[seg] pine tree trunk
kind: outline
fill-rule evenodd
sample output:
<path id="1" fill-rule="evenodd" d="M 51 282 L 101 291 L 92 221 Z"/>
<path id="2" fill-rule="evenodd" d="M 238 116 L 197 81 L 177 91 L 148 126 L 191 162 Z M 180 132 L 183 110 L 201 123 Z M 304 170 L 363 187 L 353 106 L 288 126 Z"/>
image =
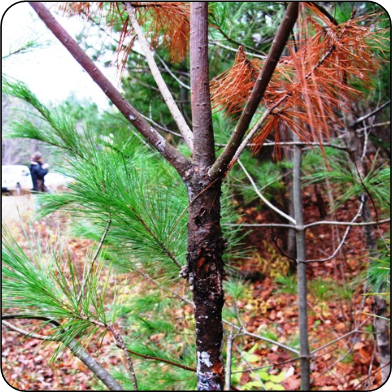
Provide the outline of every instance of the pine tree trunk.
<path id="1" fill-rule="evenodd" d="M 306 391 L 310 389 L 310 359 L 309 344 L 308 327 L 307 304 L 307 288 L 306 263 L 300 261 L 297 266 L 298 288 L 299 327 L 300 347 L 301 390 Z M 294 145 L 293 170 L 293 199 L 294 213 L 297 227 L 296 234 L 296 250 L 297 260 L 301 261 L 306 261 L 306 253 L 305 232 L 303 228 L 303 208 L 301 180 L 302 150 L 300 146 Z M 295 135 L 293 140 L 298 141 Z"/>
<path id="2" fill-rule="evenodd" d="M 208 2 L 192 2 L 190 17 L 190 62 L 192 123 L 194 142 L 192 158 L 194 163 L 190 180 L 186 183 L 189 197 L 188 224 L 188 272 L 193 294 L 195 310 L 198 390 L 223 390 L 224 382 L 224 370 L 222 354 L 223 331 L 222 320 L 222 310 L 224 302 L 224 296 L 222 284 L 223 276 L 223 264 L 222 257 L 224 246 L 220 224 L 220 206 L 221 180 L 211 180 L 208 174 L 208 170 L 215 161 L 214 139 L 209 84 L 208 33 Z"/>
<path id="3" fill-rule="evenodd" d="M 221 231 L 220 222 L 220 198 L 221 188 L 220 183 L 215 183 L 208 188 L 208 178 L 196 174 L 196 178 L 189 187 L 190 200 L 194 200 L 189 209 L 188 222 L 188 257 L 189 278 L 193 292 L 193 297 L 195 308 L 198 390 L 223 390 L 224 380 L 224 371 L 222 353 L 223 330 L 222 319 L 222 310 L 224 302 L 224 295 L 222 286 L 223 274 L 223 265 L 222 256 L 224 249 L 224 242 Z"/>

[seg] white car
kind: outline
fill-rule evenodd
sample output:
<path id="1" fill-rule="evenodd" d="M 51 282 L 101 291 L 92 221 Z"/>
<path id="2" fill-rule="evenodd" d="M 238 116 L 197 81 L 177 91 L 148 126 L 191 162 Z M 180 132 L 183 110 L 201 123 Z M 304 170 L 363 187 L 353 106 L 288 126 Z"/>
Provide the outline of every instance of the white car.
<path id="1" fill-rule="evenodd" d="M 2 192 L 8 192 L 17 194 L 21 194 L 23 192 L 29 192 L 33 189 L 33 185 L 31 176 L 30 171 L 28 167 L 23 165 L 2 165 Z"/>

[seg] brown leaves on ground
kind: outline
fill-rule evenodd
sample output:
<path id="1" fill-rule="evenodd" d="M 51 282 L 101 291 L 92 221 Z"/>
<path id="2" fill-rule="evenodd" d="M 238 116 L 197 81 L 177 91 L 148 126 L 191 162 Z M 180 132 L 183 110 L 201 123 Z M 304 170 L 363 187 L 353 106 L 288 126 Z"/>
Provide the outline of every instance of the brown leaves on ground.
<path id="1" fill-rule="evenodd" d="M 363 298 L 361 287 L 355 290 L 351 298 L 340 298 L 336 293 L 343 283 L 354 281 L 366 267 L 367 261 L 363 246 L 363 236 L 361 227 L 353 227 L 338 258 L 325 263 L 313 264 L 308 267 L 309 282 L 321 280 L 330 284 L 326 296 L 317 298 L 313 291 L 309 291 L 309 338 L 312 350 L 318 348 L 351 331 L 355 325 L 366 320 L 371 312 L 371 297 Z M 16 388 L 23 390 L 90 390 L 98 388 L 93 375 L 67 351 L 50 366 L 48 361 L 56 345 L 44 347 L 40 341 L 25 338 L 3 327 L 2 369 L 5 379 Z M 370 318 L 357 334 L 353 334 L 317 352 L 311 361 L 312 387 L 321 390 L 353 390 L 358 384 L 362 390 L 371 365 L 374 372 L 380 364 L 374 350 L 374 342 L 370 327 L 372 322 Z M 264 335 L 281 343 L 298 348 L 298 305 L 296 295 L 283 292 L 273 277 L 267 276 L 262 280 L 250 283 L 246 299 L 238 300 L 236 305 L 242 321 L 248 331 L 260 335 Z M 288 376 L 276 385 L 287 390 L 299 390 L 299 365 L 294 355 L 276 346 L 243 334 L 235 341 L 245 353 L 252 352 L 247 362 L 235 349 L 233 353 L 236 360 L 233 372 L 241 368 L 238 389 L 255 379 L 249 369 L 249 362 L 253 368 L 264 367 L 263 374 L 279 376 L 283 373 Z M 323 258 L 335 249 L 337 239 L 333 227 L 316 226 L 307 231 L 307 257 L 312 259 Z M 122 366 L 122 358 L 114 348 L 113 342 L 109 335 L 102 342 L 101 347 L 96 344 L 85 349 L 110 371 Z M 191 336 L 193 325 L 193 309 L 188 303 L 181 307 L 172 309 L 172 314 L 167 316 L 182 330 Z M 254 228 L 253 234 L 245 238 L 248 244 L 254 246 L 263 259 L 270 260 L 273 255 L 269 238 L 265 236 L 265 229 Z M 318 220 L 320 213 L 310 187 L 304 190 L 305 223 Z M 245 209 L 244 222 L 274 222 L 274 213 L 249 207 Z M 90 245 L 87 241 L 71 239 L 68 246 L 73 259 L 83 261 Z M 356 201 L 350 201 L 337 212 L 336 220 L 349 221 L 352 212 L 356 207 Z M 56 227 L 48 219 L 37 223 L 35 229 L 40 231 L 43 237 Z M 174 338 L 175 346 L 167 348 L 177 353 L 184 343 L 184 334 L 179 334 Z M 22 328 L 32 331 L 41 323 L 33 324 L 30 320 L 17 320 L 18 325 Z M 260 260 L 243 260 L 242 268 L 258 268 Z M 379 372 L 369 379 L 371 390 L 381 384 Z M 151 283 L 139 281 L 137 291 L 151 291 Z M 160 344 L 160 334 L 150 336 L 146 343 Z M 233 299 L 226 295 L 226 308 L 234 306 Z M 182 282 L 178 288 L 180 294 L 184 288 Z"/>
<path id="2" fill-rule="evenodd" d="M 315 353 L 311 362 L 311 377 L 312 387 L 319 390 L 353 390 L 359 384 L 358 390 L 362 390 L 369 374 L 374 373 L 369 379 L 367 389 L 373 389 L 381 385 L 378 357 L 371 332 L 372 318 L 367 316 L 372 313 L 372 298 L 363 296 L 362 286 L 352 282 L 360 282 L 360 276 L 367 267 L 368 260 L 363 245 L 364 241 L 362 227 L 353 227 L 350 232 L 338 257 L 325 263 L 316 263 L 308 266 L 309 291 L 308 298 L 308 311 L 309 339 L 311 350 L 317 349 L 348 333 L 361 323 L 365 322 L 358 333 L 354 333 Z M 298 304 L 296 295 L 284 291 L 282 285 L 266 273 L 267 277 L 250 285 L 249 301 L 237 301 L 236 305 L 240 312 L 242 320 L 248 331 L 271 338 L 292 347 L 298 348 Z M 250 337 L 243 336 L 243 349 L 258 355 L 263 359 L 251 363 L 253 368 L 265 367 L 268 373 L 279 374 L 293 367 L 296 371 L 279 384 L 287 390 L 299 390 L 299 362 L 293 360 L 295 356 L 280 348 Z M 344 230 L 326 226 L 314 226 L 307 233 L 307 259 L 322 259 L 334 251 Z M 247 237 L 248 244 L 254 247 L 262 259 L 273 260 L 273 255 L 265 228 L 254 228 L 253 233 Z M 305 188 L 304 193 L 304 215 L 305 223 L 320 220 L 319 210 L 311 188 Z M 273 214 L 266 210 L 258 210 L 254 207 L 248 207 L 242 219 L 242 223 L 267 222 L 275 222 Z M 336 212 L 336 220 L 349 222 L 352 212 L 356 207 L 356 201 L 349 201 Z M 260 268 L 259 259 L 244 260 L 241 269 Z M 239 380 L 243 386 L 256 380 L 250 372 Z M 322 296 L 318 291 L 317 282 L 324 283 L 329 289 Z M 249 364 L 240 359 L 239 367 L 249 368 Z M 228 307 L 233 306 L 233 301 L 229 296 L 225 301 Z M 346 297 L 345 284 L 353 291 Z M 280 239 L 284 238 L 283 232 L 279 233 L 277 228 L 276 233 Z"/>

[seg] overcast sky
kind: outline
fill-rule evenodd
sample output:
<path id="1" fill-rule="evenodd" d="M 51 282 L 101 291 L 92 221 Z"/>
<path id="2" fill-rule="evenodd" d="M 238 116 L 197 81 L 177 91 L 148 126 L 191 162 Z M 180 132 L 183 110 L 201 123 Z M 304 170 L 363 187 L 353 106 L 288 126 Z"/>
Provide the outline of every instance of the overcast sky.
<path id="1" fill-rule="evenodd" d="M 80 99 L 86 99 L 96 103 L 101 107 L 107 107 L 107 99 L 103 92 L 96 85 L 62 45 L 57 40 L 35 13 L 27 2 L 14 3 L 5 13 L 5 5 L 9 2 L 1 0 L 0 4 L 2 8 L 2 57 L 13 51 L 32 38 L 45 46 L 25 54 L 12 56 L 3 61 L 2 73 L 25 82 L 37 97 L 47 104 L 50 102 L 55 103 L 63 101 L 73 93 Z M 67 18 L 56 15 L 56 19 L 74 36 L 83 30 L 83 25 L 79 18 Z M 101 68 L 106 75 L 118 86 L 115 69 L 110 70 Z M 49 7 L 54 7 L 52 2 Z"/>

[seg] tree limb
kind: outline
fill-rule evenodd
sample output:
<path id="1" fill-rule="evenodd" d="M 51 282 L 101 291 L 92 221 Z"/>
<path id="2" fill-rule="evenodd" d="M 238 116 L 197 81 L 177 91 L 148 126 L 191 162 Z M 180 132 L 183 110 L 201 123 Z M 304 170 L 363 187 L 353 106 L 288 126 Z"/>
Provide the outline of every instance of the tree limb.
<path id="1" fill-rule="evenodd" d="M 354 123 L 354 124 L 358 124 L 358 123 L 362 122 L 370 117 L 374 116 L 375 115 L 379 112 L 385 108 L 389 106 L 391 101 L 389 99 L 389 101 L 380 106 L 373 111 L 361 117 L 356 119 Z"/>
<path id="2" fill-rule="evenodd" d="M 269 83 L 273 75 L 274 71 L 298 16 L 298 2 L 290 2 L 285 15 L 280 25 L 267 58 L 257 79 L 254 87 L 233 133 L 226 147 L 209 171 L 209 175 L 213 178 L 219 175 L 225 175 L 229 167 L 229 165 L 243 138 L 247 130 Z"/>
<path id="3" fill-rule="evenodd" d="M 177 81 L 180 85 L 181 86 L 187 89 L 187 90 L 191 90 L 190 86 L 182 82 L 170 69 L 161 57 L 157 54 L 156 55 L 158 59 L 159 59 L 167 73 L 169 73 L 172 78 Z"/>
<path id="4" fill-rule="evenodd" d="M 49 29 L 83 68 L 106 95 L 125 117 L 147 140 L 177 171 L 181 177 L 184 177 L 190 162 L 161 136 L 155 129 L 151 127 L 148 123 L 140 114 L 121 94 L 92 61 L 71 36 L 57 21 L 43 3 L 39 2 L 29 2 L 30 5 Z"/>
<path id="5" fill-rule="evenodd" d="M 297 229 L 297 227 L 298 226 L 294 225 L 279 223 L 270 223 L 262 224 L 254 223 L 256 224 L 248 223 L 243 223 L 235 224 L 225 223 L 227 224 L 223 224 L 223 226 L 240 227 L 261 227 L 272 228 L 277 227 L 291 229 Z"/>
<path id="6" fill-rule="evenodd" d="M 66 345 L 74 355 L 82 361 L 93 373 L 99 379 L 111 390 L 124 390 L 120 384 L 97 362 L 75 341 L 72 341 L 66 344 Z M 49 336 L 40 335 L 28 332 L 11 324 L 3 319 L 14 319 L 16 318 L 20 319 L 25 318 L 42 320 L 47 321 L 56 326 L 60 326 L 61 324 L 54 320 L 48 318 L 28 316 L 26 318 L 22 315 L 3 315 L 2 324 L 11 329 L 25 336 L 46 341 L 57 341 L 64 344 L 63 342 L 56 340 Z"/>
<path id="7" fill-rule="evenodd" d="M 319 263 L 328 261 L 334 258 L 339 251 L 343 245 L 352 226 L 348 226 L 343 236 L 341 241 L 335 250 L 332 255 L 324 259 L 303 260 L 297 260 L 297 263 Z M 364 204 L 363 200 L 357 213 L 351 222 L 352 223 L 353 223 L 361 216 Z"/>
<path id="8" fill-rule="evenodd" d="M 230 51 L 237 53 L 238 49 L 239 48 L 233 48 L 223 44 L 217 40 L 213 40 L 215 41 L 211 41 L 210 44 L 218 46 Z M 266 56 L 261 54 L 259 55 L 245 51 L 244 52 L 247 56 L 259 58 L 265 60 Z M 245 45 L 244 48 L 246 47 Z"/>
<path id="9" fill-rule="evenodd" d="M 334 17 L 322 6 L 316 2 L 308 2 L 314 6 L 321 12 L 336 26 L 338 26 L 338 23 Z"/>
<path id="10" fill-rule="evenodd" d="M 133 364 L 133 362 L 129 354 L 127 349 L 126 349 L 124 341 L 121 335 L 111 326 L 107 326 L 107 328 L 112 334 L 115 340 L 118 347 L 122 350 L 123 350 L 125 356 L 132 382 L 134 390 L 138 390 L 137 381 Z"/>
<path id="11" fill-rule="evenodd" d="M 226 363 L 225 384 L 225 390 L 230 390 L 231 371 L 232 361 L 232 345 L 235 337 L 233 337 L 233 332 L 234 326 L 233 323 L 230 327 L 230 332 L 228 336 L 227 335 L 226 354 Z"/>
<path id="12" fill-rule="evenodd" d="M 391 221 L 390 217 L 382 220 L 370 222 L 357 222 L 351 221 L 351 222 L 331 221 L 323 221 L 315 222 L 304 225 L 304 229 L 318 225 L 331 225 L 352 226 L 370 226 L 377 225 L 390 222 Z"/>
<path id="13" fill-rule="evenodd" d="M 235 40 L 232 38 L 221 28 L 220 23 L 216 23 L 215 27 L 218 29 L 218 30 L 223 36 L 227 41 L 237 46 L 243 46 L 244 48 L 249 50 L 257 54 L 261 57 L 263 54 L 263 53 L 256 49 L 250 46 L 244 44 L 240 42 Z M 258 55 L 250 54 L 253 56 L 257 56 Z"/>
<path id="14" fill-rule="evenodd" d="M 136 33 L 143 52 L 150 68 L 152 74 L 163 97 L 166 104 L 187 144 L 191 151 L 193 150 L 193 136 L 192 132 L 179 109 L 160 72 L 154 58 L 153 54 L 141 28 L 137 20 L 134 9 L 131 2 L 125 2 L 125 6 L 127 10 L 131 23 L 132 27 Z"/>
<path id="15" fill-rule="evenodd" d="M 375 374 L 380 371 L 385 367 L 389 366 L 391 364 L 389 363 L 388 363 L 377 369 L 361 381 L 359 384 L 355 385 L 354 390 L 357 390 L 357 388 L 370 378 L 373 377 L 374 377 Z"/>
<path id="16" fill-rule="evenodd" d="M 249 180 L 254 189 L 257 194 L 267 206 L 280 215 L 295 225 L 296 225 L 296 220 L 294 219 L 290 216 L 286 214 L 271 203 L 260 193 L 254 181 L 240 160 L 237 160 L 238 164 L 239 164 Z"/>
<path id="17" fill-rule="evenodd" d="M 222 322 L 230 326 L 233 324 L 234 325 L 234 329 L 242 331 L 240 332 L 244 335 L 250 336 L 256 339 L 258 339 L 269 343 L 277 346 L 288 351 L 293 353 L 297 355 L 299 355 L 299 351 L 291 347 L 281 343 L 268 338 L 260 335 L 258 335 L 248 331 L 243 327 L 239 327 L 232 323 L 224 319 L 223 318 Z"/>
<path id="18" fill-rule="evenodd" d="M 366 222 L 353 222 L 331 221 L 322 221 L 314 222 L 304 225 L 301 229 L 307 229 L 307 228 L 319 225 L 330 225 L 353 226 L 368 226 L 377 225 L 390 222 L 392 220 L 389 218 L 378 221 Z M 247 223 L 233 224 L 227 223 L 222 226 L 243 227 L 278 227 L 297 230 L 299 228 L 295 225 L 276 223 L 268 223 L 262 224 L 257 223 L 251 224 L 253 223 Z"/>
<path id="19" fill-rule="evenodd" d="M 304 146 L 316 146 L 329 147 L 344 151 L 348 151 L 347 147 L 343 146 L 336 145 L 331 143 L 310 142 L 292 141 L 286 141 L 278 142 L 268 141 L 263 144 L 263 146 L 293 146 L 297 145 Z M 220 144 L 216 143 L 215 146 L 220 147 L 225 147 L 228 145 L 226 144 Z M 256 144 L 254 143 L 249 143 L 248 142 L 247 147 L 256 146 Z M 385 125 L 389 125 L 389 121 L 388 123 L 377 124 L 378 126 Z M 372 127 L 376 126 L 376 124 L 372 126 Z"/>
<path id="20" fill-rule="evenodd" d="M 366 324 L 370 317 L 369 317 L 366 319 L 361 323 L 353 330 L 333 340 L 318 348 L 311 351 L 310 355 L 313 356 L 318 352 L 343 339 L 351 335 L 359 332 L 361 327 Z"/>
<path id="21" fill-rule="evenodd" d="M 134 351 L 130 350 L 126 348 L 126 351 L 130 354 L 135 355 L 139 357 L 152 360 L 161 362 L 166 363 L 170 365 L 184 369 L 189 371 L 196 372 L 196 368 L 187 366 L 179 363 L 162 358 L 158 357 L 153 357 L 155 356 L 141 354 Z"/>

